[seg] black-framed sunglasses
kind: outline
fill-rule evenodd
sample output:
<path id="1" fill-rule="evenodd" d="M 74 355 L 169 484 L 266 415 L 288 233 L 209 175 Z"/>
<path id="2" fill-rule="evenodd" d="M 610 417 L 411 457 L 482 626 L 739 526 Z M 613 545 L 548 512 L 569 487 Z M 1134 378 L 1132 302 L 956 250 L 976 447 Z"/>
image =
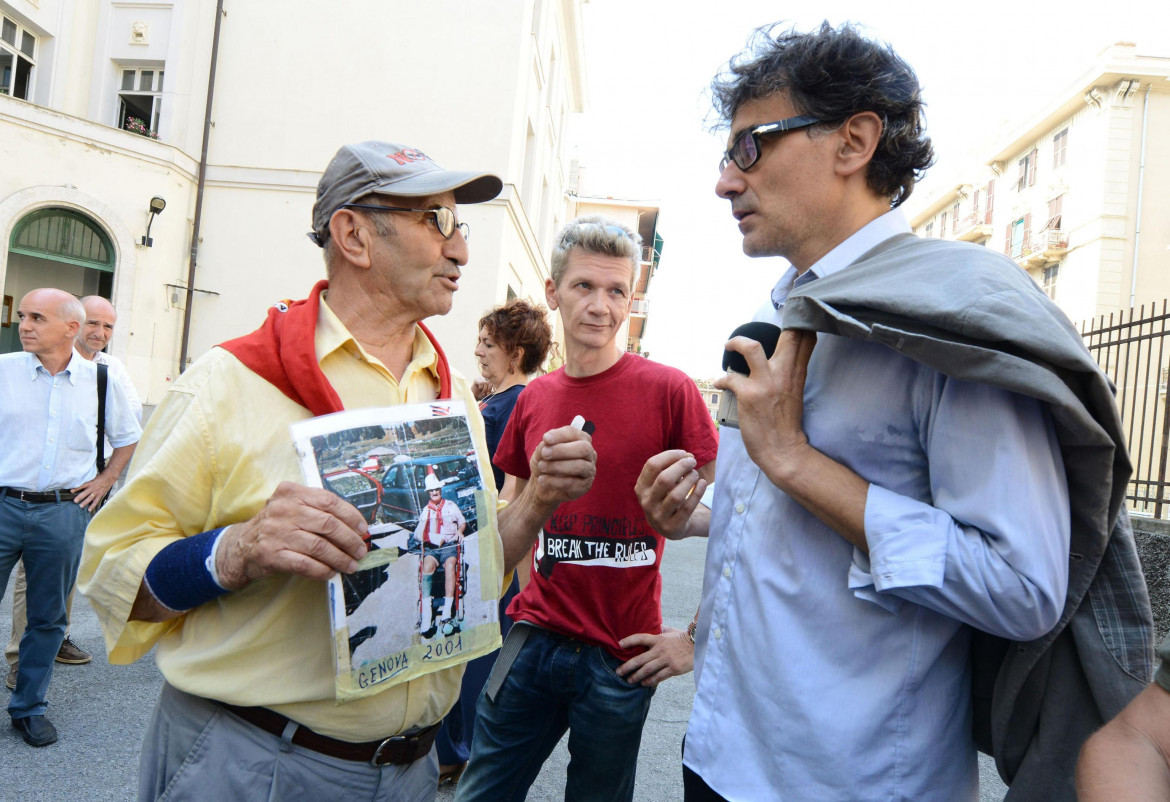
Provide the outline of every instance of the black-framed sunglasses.
<path id="1" fill-rule="evenodd" d="M 725 153 L 720 163 L 719 169 L 721 174 L 730 163 L 734 162 L 740 171 L 747 171 L 759 160 L 761 153 L 760 135 L 785 133 L 821 123 L 820 119 L 806 115 L 800 115 L 760 125 L 743 131 L 735 140 L 732 145 Z"/>
<path id="2" fill-rule="evenodd" d="M 469 227 L 467 223 L 457 223 L 455 213 L 451 208 L 442 206 L 431 209 L 416 209 L 400 207 L 393 207 L 371 204 L 363 204 L 349 203 L 339 208 L 354 208 L 378 211 L 390 211 L 419 213 L 432 215 L 439 233 L 446 239 L 451 238 L 457 229 L 461 232 L 464 239 L 469 240 Z"/>

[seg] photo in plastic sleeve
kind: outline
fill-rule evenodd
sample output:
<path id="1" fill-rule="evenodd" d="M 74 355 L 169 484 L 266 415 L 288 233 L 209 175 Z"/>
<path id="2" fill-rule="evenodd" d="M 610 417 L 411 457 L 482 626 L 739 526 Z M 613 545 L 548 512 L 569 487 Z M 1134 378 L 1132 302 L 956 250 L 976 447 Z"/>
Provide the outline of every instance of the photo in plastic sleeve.
<path id="1" fill-rule="evenodd" d="M 354 506 L 369 524 L 369 552 L 353 575 L 336 575 L 328 584 L 339 701 L 356 698 L 488 652 L 499 645 L 497 594 L 500 570 L 494 548 L 494 494 L 486 491 L 483 476 L 490 469 L 472 437 L 463 402 L 440 402 L 344 412 L 297 423 L 291 426 L 307 483 L 330 490 Z"/>

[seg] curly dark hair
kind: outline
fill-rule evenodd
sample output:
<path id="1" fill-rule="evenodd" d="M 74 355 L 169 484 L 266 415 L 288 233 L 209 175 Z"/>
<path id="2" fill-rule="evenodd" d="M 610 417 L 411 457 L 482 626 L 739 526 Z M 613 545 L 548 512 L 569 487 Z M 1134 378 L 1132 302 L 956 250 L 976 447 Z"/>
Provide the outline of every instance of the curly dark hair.
<path id="1" fill-rule="evenodd" d="M 801 33 L 776 23 L 755 29 L 744 52 L 732 58 L 710 84 L 714 107 L 719 119 L 712 128 L 726 128 L 743 103 L 783 91 L 798 114 L 812 115 L 833 129 L 858 112 L 873 111 L 882 121 L 881 138 L 867 169 L 867 184 L 874 192 L 890 199 L 893 208 L 904 202 L 935 157 L 930 140 L 926 134 L 920 87 L 914 71 L 888 44 L 870 41 L 849 22 L 834 29 L 826 20 L 816 32 Z"/>
<path id="2" fill-rule="evenodd" d="M 519 369 L 529 375 L 537 371 L 544 362 L 552 345 L 552 331 L 547 319 L 548 309 L 542 305 L 535 305 L 524 299 L 516 298 L 492 309 L 479 320 L 477 329 L 486 329 L 493 341 L 509 355 L 516 353 L 518 349 L 524 349 Z"/>

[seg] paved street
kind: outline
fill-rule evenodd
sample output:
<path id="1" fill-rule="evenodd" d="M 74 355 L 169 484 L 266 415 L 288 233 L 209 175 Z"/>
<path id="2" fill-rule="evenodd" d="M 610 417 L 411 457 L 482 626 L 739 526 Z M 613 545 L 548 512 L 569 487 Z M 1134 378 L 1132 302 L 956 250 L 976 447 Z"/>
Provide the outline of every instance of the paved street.
<path id="1" fill-rule="evenodd" d="M 50 696 L 49 715 L 61 734 L 59 743 L 40 749 L 30 749 L 4 721 L 0 726 L 0 802 L 54 802 L 67 799 L 120 802 L 133 799 L 137 773 L 137 757 L 143 730 L 162 681 L 150 656 L 131 666 L 111 666 L 107 663 L 96 618 L 85 599 L 77 597 L 73 637 L 79 645 L 95 654 L 94 662 L 85 666 L 56 666 Z M 694 690 L 692 675 L 664 682 L 654 697 L 640 753 L 636 798 L 640 802 L 659 802 L 681 799 L 680 746 Z M 668 544 L 664 564 L 663 614 L 667 625 L 683 628 L 690 621 L 699 597 L 706 541 L 694 540 Z M 563 741 L 545 767 L 528 798 L 536 802 L 561 801 L 568 755 Z M 999 802 L 1005 791 L 988 760 L 981 759 L 982 802 Z M 0 634 L 6 636 L 10 629 L 11 588 L 0 605 Z M 454 797 L 448 788 L 436 796 L 445 802 Z"/>

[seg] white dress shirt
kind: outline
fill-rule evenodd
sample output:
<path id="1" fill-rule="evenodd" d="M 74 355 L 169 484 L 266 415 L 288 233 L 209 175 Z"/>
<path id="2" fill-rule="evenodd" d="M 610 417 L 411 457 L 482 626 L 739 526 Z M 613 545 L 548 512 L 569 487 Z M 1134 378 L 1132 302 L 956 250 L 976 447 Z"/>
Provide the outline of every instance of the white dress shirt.
<path id="1" fill-rule="evenodd" d="M 0 486 L 36 491 L 75 488 L 96 477 L 97 393 L 97 372 L 95 364 L 74 351 L 66 368 L 54 376 L 47 371 L 35 355 L 23 352 L 0 355 L 0 429 L 3 433 L 4 447 L 0 449 Z M 120 384 L 112 380 L 108 385 L 106 399 L 106 435 L 114 448 L 136 443 L 141 433 L 139 424 Z"/>
<path id="2" fill-rule="evenodd" d="M 1050 417 L 1040 403 L 1002 390 L 948 378 L 881 345 L 820 333 L 809 365 L 803 424 L 811 445 L 870 482 L 864 511 L 868 557 L 773 485 L 747 456 L 738 428 L 722 428 L 695 659 L 696 691 L 683 762 L 728 800 L 977 800 L 977 755 L 971 738 L 969 625 L 1013 639 L 1028 640 L 1048 632 L 1060 616 L 1067 588 L 1069 509 L 1064 469 Z M 910 230 L 901 211 L 892 211 L 864 227 L 800 276 L 790 268 L 756 318 L 780 324 L 780 309 L 792 287 L 842 269 L 889 236 Z"/>

